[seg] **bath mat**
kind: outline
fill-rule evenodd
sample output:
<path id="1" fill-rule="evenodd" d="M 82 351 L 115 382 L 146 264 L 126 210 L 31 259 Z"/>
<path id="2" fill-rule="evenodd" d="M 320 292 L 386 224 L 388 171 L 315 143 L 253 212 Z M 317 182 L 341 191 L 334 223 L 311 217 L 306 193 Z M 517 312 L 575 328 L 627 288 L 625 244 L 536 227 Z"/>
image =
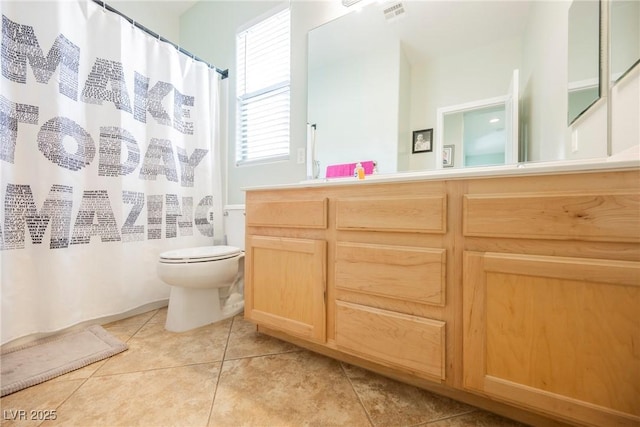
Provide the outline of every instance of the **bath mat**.
<path id="1" fill-rule="evenodd" d="M 1 383 L 1 397 L 48 380 L 117 354 L 127 349 L 127 345 L 107 332 L 102 327 L 95 325 L 80 331 L 70 333 L 55 337 L 50 337 L 8 350 L 0 355 Z"/>

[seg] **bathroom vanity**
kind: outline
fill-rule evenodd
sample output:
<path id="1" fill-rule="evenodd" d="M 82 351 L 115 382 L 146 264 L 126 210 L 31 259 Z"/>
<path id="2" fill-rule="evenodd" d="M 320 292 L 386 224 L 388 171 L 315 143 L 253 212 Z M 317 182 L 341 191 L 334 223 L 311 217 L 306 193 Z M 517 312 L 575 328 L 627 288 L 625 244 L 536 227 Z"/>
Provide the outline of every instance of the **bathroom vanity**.
<path id="1" fill-rule="evenodd" d="M 634 161 L 624 167 L 528 168 L 511 168 L 491 173 L 482 169 L 368 178 L 362 182 L 350 179 L 248 189 L 246 195 L 245 317 L 257 324 L 259 331 L 336 358 L 533 425 L 568 424 L 602 426 L 638 426 L 640 420 L 640 166 Z"/>

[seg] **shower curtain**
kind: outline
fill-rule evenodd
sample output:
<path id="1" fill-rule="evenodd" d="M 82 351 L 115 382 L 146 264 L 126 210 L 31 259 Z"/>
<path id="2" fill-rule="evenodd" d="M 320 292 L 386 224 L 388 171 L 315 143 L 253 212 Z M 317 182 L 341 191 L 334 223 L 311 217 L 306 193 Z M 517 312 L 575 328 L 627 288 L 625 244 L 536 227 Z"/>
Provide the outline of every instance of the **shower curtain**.
<path id="1" fill-rule="evenodd" d="M 131 23 L 90 0 L 28 2 L 1 1 L 2 29 L 0 92 L 0 216 L 1 344 L 57 331 L 67 327 L 161 303 L 168 298 L 169 288 L 156 277 L 156 264 L 160 253 L 171 249 L 207 245 L 223 241 L 219 143 L 217 133 L 219 74 L 203 63 L 178 52 L 174 46 L 154 38 Z"/>

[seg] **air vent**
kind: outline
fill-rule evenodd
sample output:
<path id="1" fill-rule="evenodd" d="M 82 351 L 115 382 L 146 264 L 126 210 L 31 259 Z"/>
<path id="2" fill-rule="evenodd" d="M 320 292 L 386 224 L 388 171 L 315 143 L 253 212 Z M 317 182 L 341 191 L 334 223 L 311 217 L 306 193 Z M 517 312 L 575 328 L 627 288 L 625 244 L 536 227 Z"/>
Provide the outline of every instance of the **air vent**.
<path id="1" fill-rule="evenodd" d="M 387 3 L 383 7 L 383 12 L 386 20 L 391 21 L 395 20 L 399 18 L 406 13 L 403 3 L 400 1 L 395 1 Z M 348 1 L 344 0 L 342 1 Z"/>
<path id="2" fill-rule="evenodd" d="M 342 0 L 342 2 L 343 6 L 348 7 L 349 7 L 361 1 L 362 0 Z"/>

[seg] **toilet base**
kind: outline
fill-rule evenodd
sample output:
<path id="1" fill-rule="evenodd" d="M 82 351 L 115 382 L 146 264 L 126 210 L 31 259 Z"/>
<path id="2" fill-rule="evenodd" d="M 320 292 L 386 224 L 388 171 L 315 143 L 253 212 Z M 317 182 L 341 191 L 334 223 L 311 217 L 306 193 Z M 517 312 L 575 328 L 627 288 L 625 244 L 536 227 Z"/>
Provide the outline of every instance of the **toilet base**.
<path id="1" fill-rule="evenodd" d="M 223 307 L 221 305 L 219 295 L 219 288 L 208 289 L 190 288 L 185 288 L 176 286 L 172 286 L 170 296 L 165 329 L 172 332 L 183 332 L 213 323 L 236 315 L 243 311 L 244 307 L 244 302 L 241 297 L 233 299 L 229 298 L 230 302 Z"/>

